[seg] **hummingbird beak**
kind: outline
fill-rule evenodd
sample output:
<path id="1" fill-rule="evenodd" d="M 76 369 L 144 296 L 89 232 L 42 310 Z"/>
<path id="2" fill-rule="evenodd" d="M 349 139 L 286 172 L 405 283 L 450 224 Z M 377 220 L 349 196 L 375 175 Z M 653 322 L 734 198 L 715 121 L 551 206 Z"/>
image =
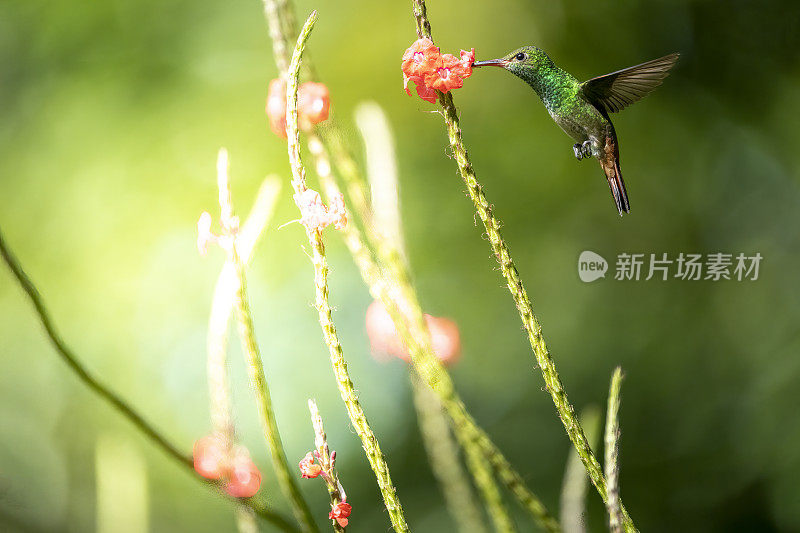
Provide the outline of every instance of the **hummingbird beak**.
<path id="1" fill-rule="evenodd" d="M 503 59 L 494 59 L 492 60 L 475 62 L 472 66 L 475 67 L 489 66 L 506 67 L 507 61 Z"/>

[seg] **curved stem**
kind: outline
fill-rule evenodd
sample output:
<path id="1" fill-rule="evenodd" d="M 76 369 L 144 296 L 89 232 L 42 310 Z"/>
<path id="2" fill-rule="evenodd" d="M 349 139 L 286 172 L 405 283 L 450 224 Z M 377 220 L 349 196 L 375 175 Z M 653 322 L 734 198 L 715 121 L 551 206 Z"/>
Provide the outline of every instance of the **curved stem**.
<path id="1" fill-rule="evenodd" d="M 620 505 L 619 482 L 619 466 L 618 462 L 620 430 L 618 419 L 618 414 L 620 406 L 620 392 L 623 375 L 621 367 L 617 367 L 612 376 L 608 401 L 605 434 L 605 472 L 607 483 L 608 500 L 606 504 L 609 516 L 609 528 L 612 533 L 621 533 L 623 520 Z"/>
<path id="2" fill-rule="evenodd" d="M 461 533 L 484 533 L 485 529 L 479 506 L 473 504 L 475 497 L 459 459 L 458 446 L 454 439 L 441 403 L 436 395 L 415 371 L 410 370 L 413 393 L 420 429 L 431 467 L 442 488 L 448 509 L 455 520 Z"/>
<path id="3" fill-rule="evenodd" d="M 582 462 L 576 450 L 572 447 L 568 457 L 563 480 L 560 502 L 560 519 L 562 527 L 565 533 L 585 533 L 587 530 L 585 522 L 586 518 L 585 514 L 586 508 L 585 501 L 588 488 L 588 478 Z M 583 409 L 580 415 L 581 424 L 585 428 L 590 444 L 596 444 L 600 431 L 601 415 L 600 410 L 595 407 L 591 406 Z"/>
<path id="4" fill-rule="evenodd" d="M 338 387 L 352 423 L 361 440 L 368 459 L 375 475 L 394 529 L 398 532 L 405 532 L 409 530 L 386 463 L 376 438 L 370 427 L 356 394 L 350 378 L 337 332 L 332 320 L 332 312 L 329 302 L 328 281 L 328 266 L 320 228 L 307 227 L 307 235 L 313 252 L 312 257 L 314 268 L 315 292 L 315 304 L 336 377 Z M 305 180 L 305 170 L 300 159 L 299 138 L 297 119 L 297 93 L 300 62 L 305 45 L 316 20 L 316 12 L 312 12 L 301 31 L 292 58 L 288 74 L 287 93 L 287 122 L 288 152 L 293 175 L 292 184 L 295 190 L 297 199 L 308 190 Z"/>
<path id="5" fill-rule="evenodd" d="M 260 352 L 255 336 L 254 326 L 246 289 L 246 258 L 249 254 L 247 243 L 239 239 L 239 221 L 235 216 L 229 181 L 227 150 L 221 149 L 218 156 L 217 169 L 221 226 L 229 245 L 224 247 L 228 253 L 228 262 L 234 266 L 236 278 L 234 296 L 237 324 L 243 352 L 245 356 L 251 386 L 256 396 L 258 409 L 265 438 L 269 446 L 273 465 L 282 491 L 292 505 L 293 511 L 303 531 L 318 531 L 309 507 L 298 487 L 287 460 L 277 424 Z"/>
<path id="6" fill-rule="evenodd" d="M 252 318 L 246 296 L 246 281 L 243 264 L 234 250 L 233 255 L 239 278 L 239 286 L 236 297 L 238 327 L 244 353 L 246 357 L 251 384 L 257 397 L 259 411 L 265 436 L 269 445 L 273 464 L 282 491 L 290 501 L 296 518 L 300 522 L 303 531 L 319 531 L 314 521 L 309 507 L 298 487 L 287 460 L 279 432 L 260 354 L 255 338 Z"/>
<path id="7" fill-rule="evenodd" d="M 67 365 L 87 387 L 126 418 L 155 445 L 185 468 L 193 473 L 193 457 L 181 452 L 163 436 L 137 412 L 109 388 L 98 381 L 82 364 L 58 333 L 40 294 L 6 243 L 1 231 L 0 233 L 0 254 L 10 269 L 16 280 L 31 302 L 46 333 L 58 354 Z M 252 509 L 260 516 L 282 530 L 289 532 L 298 531 L 285 518 L 266 507 L 263 503 L 253 499 L 243 499 L 238 502 Z M 195 474 L 194 478 L 219 488 L 219 483 L 205 481 Z"/>

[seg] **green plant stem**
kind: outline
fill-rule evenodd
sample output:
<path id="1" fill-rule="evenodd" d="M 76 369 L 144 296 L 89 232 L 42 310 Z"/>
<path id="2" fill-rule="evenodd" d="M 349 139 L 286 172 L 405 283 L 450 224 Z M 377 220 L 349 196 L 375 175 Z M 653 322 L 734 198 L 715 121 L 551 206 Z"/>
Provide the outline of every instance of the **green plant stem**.
<path id="1" fill-rule="evenodd" d="M 15 279 L 30 300 L 47 335 L 58 354 L 84 385 L 104 401 L 109 404 L 155 445 L 185 468 L 194 474 L 193 461 L 192 457 L 181 452 L 163 436 L 137 412 L 109 388 L 101 383 L 92 375 L 59 335 L 41 296 L 6 243 L 2 232 L 0 232 L 0 254 L 11 271 Z M 270 509 L 261 502 L 253 499 L 243 499 L 236 502 L 252 509 L 261 517 L 284 531 L 293 532 L 298 530 L 282 516 Z M 220 483 L 206 481 L 195 474 L 193 478 L 220 489 Z"/>
<path id="2" fill-rule="evenodd" d="M 229 259 L 224 263 L 215 285 L 208 325 L 207 344 L 208 359 L 207 368 L 212 426 L 217 433 L 225 434 L 232 442 L 235 436 L 232 413 L 232 405 L 228 375 L 228 334 L 238 281 L 236 267 Z M 280 189 L 280 183 L 277 177 L 271 177 L 264 180 L 258 192 L 256 200 L 246 221 L 237 233 L 237 251 L 245 265 L 249 264 L 255 245 L 263 233 L 271 217 Z"/>
<path id="3" fill-rule="evenodd" d="M 236 439 L 232 410 L 232 404 L 228 371 L 228 337 L 229 325 L 238 284 L 236 266 L 229 258 L 224 264 L 215 285 L 208 326 L 207 343 L 207 370 L 209 390 L 211 421 L 215 432 L 223 436 L 226 447 L 226 456 L 231 460 Z M 241 231 L 236 234 L 237 250 L 241 255 L 242 263 L 248 264 L 257 241 L 263 232 L 271 216 L 280 188 L 280 182 L 275 178 L 267 178 L 262 184 L 253 207 Z M 240 533 L 253 533 L 258 531 L 255 515 L 252 509 L 239 505 L 235 511 L 237 527 Z M 222 201 L 230 201 L 230 195 L 227 191 Z"/>
<path id="4" fill-rule="evenodd" d="M 609 528 L 612 533 L 622 533 L 623 518 L 620 506 L 619 479 L 619 466 L 618 462 L 620 430 L 618 419 L 618 414 L 621 400 L 620 395 L 621 384 L 623 377 L 622 369 L 617 367 L 612 376 L 610 386 L 607 410 L 605 433 L 605 474 L 607 482 L 608 498 L 606 504 L 609 517 Z"/>
<path id="5" fill-rule="evenodd" d="M 588 486 L 588 477 L 580 457 L 573 446 L 570 451 L 566 465 L 560 500 L 560 520 L 564 533 L 582 533 L 586 532 L 585 521 L 585 503 Z M 580 421 L 585 430 L 590 444 L 596 444 L 600 434 L 601 414 L 598 408 L 591 406 L 582 410 L 580 414 Z"/>
<path id="6" fill-rule="evenodd" d="M 240 282 L 236 297 L 238 328 L 247 362 L 251 384 L 256 394 L 265 437 L 269 445 L 275 471 L 282 490 L 291 503 L 296 518 L 304 531 L 318 531 L 310 510 L 298 487 L 288 463 L 278 429 L 260 354 L 255 339 L 252 319 L 246 296 L 246 285 L 244 267 L 236 252 L 232 253 L 237 266 L 237 272 Z"/>
<path id="7" fill-rule="evenodd" d="M 437 396 L 410 365 L 408 373 L 420 431 L 431 468 L 442 491 L 448 510 L 461 532 L 480 533 L 485 532 L 484 519 L 478 505 L 474 505 L 475 497 L 460 459 L 459 447 L 452 433 L 447 416 Z M 370 203 L 363 206 L 362 220 L 369 219 L 368 232 L 373 232 L 375 241 L 386 242 L 388 246 L 396 250 L 402 259 L 403 268 L 407 268 L 407 262 L 401 221 L 396 158 L 393 139 L 387 116 L 376 103 L 361 103 L 355 111 L 356 124 L 364 143 L 366 155 L 366 174 L 369 180 Z M 315 158 L 316 166 L 321 181 L 329 182 L 325 189 L 328 196 L 338 195 L 331 171 L 331 166 L 322 141 L 312 134 L 309 138 L 309 150 Z M 485 462 L 480 460 L 480 467 L 486 470 Z M 489 476 L 493 487 L 495 481 Z M 362 190 L 365 197 L 368 191 Z"/>
<path id="8" fill-rule="evenodd" d="M 485 529 L 479 507 L 474 504 L 474 496 L 458 458 L 459 451 L 441 404 L 434 392 L 430 389 L 412 369 L 410 373 L 414 399 L 421 432 L 432 470 L 442 489 L 448 509 L 455 520 L 460 533 L 484 533 Z"/>
<path id="9" fill-rule="evenodd" d="M 326 343 L 328 347 L 339 390 L 348 412 L 351 422 L 360 438 L 368 459 L 375 475 L 394 529 L 398 532 L 405 532 L 409 530 L 386 463 L 376 438 L 370 427 L 356 394 L 350 378 L 337 332 L 332 320 L 332 311 L 330 307 L 327 277 L 328 269 L 324 245 L 320 229 L 308 227 L 307 234 L 312 250 L 312 262 L 314 266 L 315 294 L 315 304 Z M 287 121 L 288 153 L 293 175 L 292 184 L 298 198 L 308 190 L 305 181 L 305 170 L 300 159 L 299 138 L 297 119 L 297 94 L 300 65 L 302 54 L 316 19 L 316 12 L 312 12 L 301 30 L 292 57 L 288 74 L 287 91 Z"/>
<path id="10" fill-rule="evenodd" d="M 291 504 L 296 518 L 300 524 L 303 531 L 319 532 L 309 508 L 300 491 L 286 457 L 276 420 L 260 352 L 255 336 L 252 315 L 247 297 L 245 263 L 239 251 L 238 232 L 238 220 L 235 216 L 228 178 L 228 160 L 227 153 L 223 148 L 219 154 L 217 166 L 221 225 L 229 244 L 227 248 L 230 263 L 234 265 L 237 279 L 234 299 L 238 330 L 252 388 L 256 396 L 259 413 L 265 438 L 269 446 L 273 465 L 282 491 Z"/>
<path id="11" fill-rule="evenodd" d="M 319 456 L 319 462 L 327 476 L 325 483 L 328 490 L 332 508 L 344 500 L 344 495 L 335 466 L 335 458 L 332 459 L 327 442 L 327 438 L 324 428 L 322 418 L 317 405 L 313 399 L 309 399 L 308 403 L 312 425 L 315 435 L 315 446 Z M 331 519 L 332 525 L 335 532 L 340 533 L 344 533 L 345 528 L 339 524 L 337 520 Z"/>
<path id="12" fill-rule="evenodd" d="M 568 399 L 543 338 L 540 325 L 534 315 L 531 303 L 507 246 L 499 230 L 500 225 L 477 179 L 463 142 L 457 110 L 451 93 L 439 93 L 439 102 L 443 109 L 443 114 L 449 139 L 460 173 L 489 238 L 494 253 L 515 303 L 546 385 L 569 437 L 578 452 L 593 483 L 604 502 L 608 502 L 606 484 L 601 468 L 588 443 L 583 430 Z M 432 38 L 424 0 L 412 0 L 419 38 Z M 632 520 L 620 502 L 626 531 L 636 531 Z"/>

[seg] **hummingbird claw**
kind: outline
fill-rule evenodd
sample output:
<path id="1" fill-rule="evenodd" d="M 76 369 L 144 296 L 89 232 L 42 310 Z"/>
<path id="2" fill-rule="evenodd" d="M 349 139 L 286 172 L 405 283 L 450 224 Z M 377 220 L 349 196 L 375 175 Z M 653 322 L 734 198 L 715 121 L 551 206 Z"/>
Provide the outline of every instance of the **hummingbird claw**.
<path id="1" fill-rule="evenodd" d="M 592 155 L 592 144 L 590 140 L 588 140 L 581 143 L 577 143 L 573 145 L 573 149 L 575 154 L 576 159 L 580 161 L 584 158 L 591 157 Z"/>
<path id="2" fill-rule="evenodd" d="M 593 155 L 592 152 L 592 142 L 589 140 L 583 142 L 582 146 L 582 150 L 583 158 L 591 157 Z"/>

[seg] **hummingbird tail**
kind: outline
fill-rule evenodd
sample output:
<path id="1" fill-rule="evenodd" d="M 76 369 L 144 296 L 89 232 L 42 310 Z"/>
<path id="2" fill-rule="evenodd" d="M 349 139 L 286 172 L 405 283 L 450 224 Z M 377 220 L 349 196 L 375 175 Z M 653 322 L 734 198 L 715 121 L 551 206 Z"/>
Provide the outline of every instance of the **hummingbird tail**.
<path id="1" fill-rule="evenodd" d="M 619 153 L 617 140 L 615 132 L 612 125 L 606 137 L 606 141 L 603 153 L 600 162 L 608 181 L 609 186 L 617 208 L 620 215 L 624 213 L 630 213 L 630 205 L 620 167 L 619 160 Z"/>
<path id="2" fill-rule="evenodd" d="M 630 206 L 623 178 L 622 177 L 618 162 L 615 160 L 612 168 L 608 169 L 604 166 L 604 168 L 611 192 L 620 215 L 624 213 L 630 213 Z"/>

